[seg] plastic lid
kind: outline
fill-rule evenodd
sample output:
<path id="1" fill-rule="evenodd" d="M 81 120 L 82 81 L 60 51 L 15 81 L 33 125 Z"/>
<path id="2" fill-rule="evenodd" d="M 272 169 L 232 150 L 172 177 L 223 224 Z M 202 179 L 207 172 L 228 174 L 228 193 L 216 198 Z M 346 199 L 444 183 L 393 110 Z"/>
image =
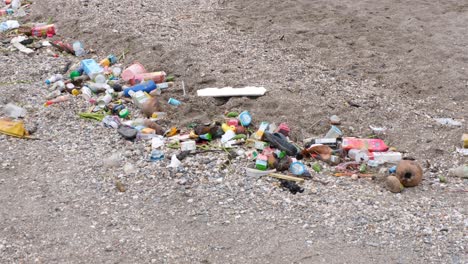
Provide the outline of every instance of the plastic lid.
<path id="1" fill-rule="evenodd" d="M 120 110 L 119 113 L 119 117 L 122 118 L 126 118 L 129 114 L 130 113 L 128 109 L 125 108 L 125 109 Z"/>
<path id="2" fill-rule="evenodd" d="M 70 74 L 70 79 L 73 80 L 77 77 L 81 76 L 81 73 L 80 72 L 75 70 L 76 71 L 72 71 Z"/>

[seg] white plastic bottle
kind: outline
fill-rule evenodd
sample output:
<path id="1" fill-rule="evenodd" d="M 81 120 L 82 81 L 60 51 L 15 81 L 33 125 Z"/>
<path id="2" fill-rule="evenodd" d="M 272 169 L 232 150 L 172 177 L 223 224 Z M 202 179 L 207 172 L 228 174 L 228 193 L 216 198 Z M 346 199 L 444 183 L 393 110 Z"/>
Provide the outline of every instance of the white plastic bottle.
<path id="1" fill-rule="evenodd" d="M 370 155 L 374 156 L 370 158 L 376 161 L 376 162 L 380 164 L 389 163 L 393 163 L 395 164 L 402 160 L 402 154 L 399 152 L 374 152 Z"/>

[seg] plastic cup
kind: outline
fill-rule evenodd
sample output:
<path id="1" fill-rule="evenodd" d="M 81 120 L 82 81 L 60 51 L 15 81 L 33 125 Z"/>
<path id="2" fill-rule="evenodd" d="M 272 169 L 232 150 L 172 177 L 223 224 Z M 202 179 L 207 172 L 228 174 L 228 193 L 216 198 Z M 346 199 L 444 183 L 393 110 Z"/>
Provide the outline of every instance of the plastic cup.
<path id="1" fill-rule="evenodd" d="M 135 75 L 140 74 L 146 73 L 147 72 L 143 65 L 137 62 L 135 62 L 127 68 L 121 73 L 121 76 L 124 81 L 128 81 L 134 79 Z"/>

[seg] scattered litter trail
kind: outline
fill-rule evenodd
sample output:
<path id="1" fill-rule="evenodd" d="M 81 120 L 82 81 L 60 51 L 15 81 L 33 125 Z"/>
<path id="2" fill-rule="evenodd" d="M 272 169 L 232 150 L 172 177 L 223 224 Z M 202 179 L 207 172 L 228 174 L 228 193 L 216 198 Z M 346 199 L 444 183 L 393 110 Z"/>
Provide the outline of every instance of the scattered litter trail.
<path id="1" fill-rule="evenodd" d="M 466 126 L 465 60 L 467 35 L 458 33 L 465 24 L 467 7 L 457 1 L 446 1 L 441 5 L 419 2 L 382 7 L 377 3 L 346 1 L 339 3 L 272 1 L 160 1 L 157 6 L 151 1 L 57 1 L 49 0 L 31 4 L 32 15 L 24 19 L 34 22 L 52 17 L 57 24 L 59 36 L 67 40 L 80 40 L 102 57 L 129 49 L 125 63 L 138 60 L 156 70 L 164 68 L 186 81 L 190 108 L 181 110 L 174 121 L 182 123 L 194 118 L 207 118 L 234 108 L 248 109 L 257 117 L 266 116 L 266 121 L 289 122 L 298 140 L 326 132 L 325 120 L 331 113 L 341 116 L 346 133 L 358 135 L 369 132 L 368 125 L 386 125 L 391 128 L 388 135 L 393 145 L 410 152 L 426 164 L 425 179 L 420 187 L 395 195 L 385 190 L 382 185 L 365 179 L 354 180 L 318 175 L 304 186 L 305 193 L 294 195 L 277 187 L 276 180 L 268 178 L 252 179 L 244 177 L 244 160 L 234 160 L 232 166 L 226 168 L 227 155 L 210 153 L 187 158 L 185 171 L 173 173 L 162 164 L 143 161 L 148 152 L 148 144 L 127 142 L 111 130 L 76 116 L 88 106 L 79 98 L 45 108 L 44 79 L 77 59 L 67 56 L 52 57 L 44 48 L 30 55 L 7 49 L 8 44 L 2 44 L 0 54 L 0 106 L 12 102 L 27 109 L 26 124 L 37 123 L 36 141 L 0 136 L 0 263 L 12 263 L 296 263 L 466 263 L 466 194 L 455 191 L 466 189 L 466 180 L 450 178 L 446 185 L 438 182 L 438 176 L 463 160 L 452 152 Z M 195 91 L 201 87 L 263 85 L 269 90 L 266 96 L 256 99 L 232 99 L 225 103 L 194 97 Z M 451 128 L 437 124 L 431 117 L 451 117 L 465 120 L 462 127 Z M 104 159 L 115 152 L 122 156 L 121 166 L 104 168 Z M 125 172 L 123 164 L 132 164 L 137 172 Z M 126 192 L 116 190 L 116 180 L 125 184 Z M 446 30 L 455 32 L 445 41 Z M 438 48 L 445 50 L 438 58 Z M 351 107 L 346 100 L 361 107 Z M 407 41 L 413 35 L 416 42 Z"/>

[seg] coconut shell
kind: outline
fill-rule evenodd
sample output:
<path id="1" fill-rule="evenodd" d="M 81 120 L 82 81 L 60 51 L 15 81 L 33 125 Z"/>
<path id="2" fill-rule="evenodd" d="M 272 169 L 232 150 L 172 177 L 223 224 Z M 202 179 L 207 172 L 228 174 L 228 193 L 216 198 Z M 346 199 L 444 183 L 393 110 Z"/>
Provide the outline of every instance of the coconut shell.
<path id="1" fill-rule="evenodd" d="M 396 177 L 392 175 L 393 176 L 388 176 L 386 180 L 386 184 L 389 191 L 390 191 L 393 193 L 400 193 L 404 188 L 399 179 Z"/>
<path id="2" fill-rule="evenodd" d="M 423 171 L 421 167 L 416 161 L 410 160 L 401 160 L 398 165 L 396 172 L 396 176 L 404 187 L 413 187 L 418 185 L 421 183 L 423 175 Z"/>

